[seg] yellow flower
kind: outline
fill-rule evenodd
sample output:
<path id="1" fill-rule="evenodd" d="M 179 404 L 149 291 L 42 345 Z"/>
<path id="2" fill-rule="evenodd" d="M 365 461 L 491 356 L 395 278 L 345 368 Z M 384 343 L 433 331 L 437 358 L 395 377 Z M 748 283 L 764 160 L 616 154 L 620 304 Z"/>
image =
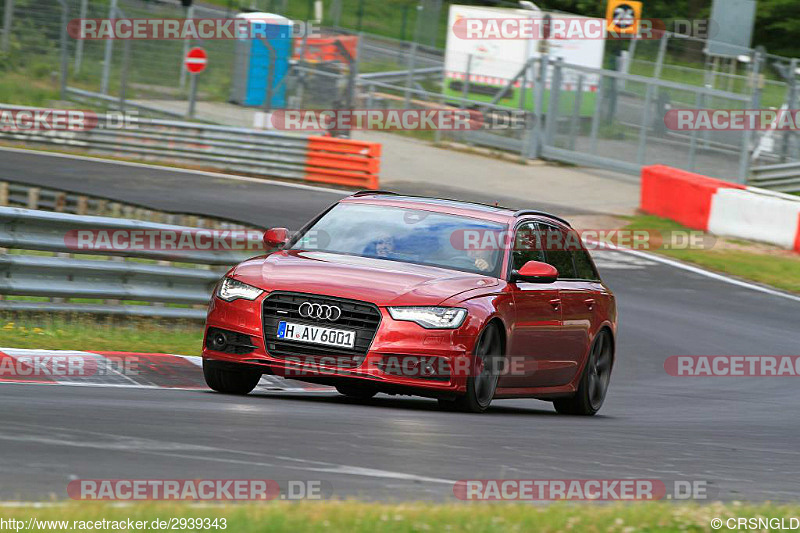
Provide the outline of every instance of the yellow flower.
<path id="1" fill-rule="evenodd" d="M 13 322 L 9 322 L 1 329 L 6 330 L 13 330 L 15 326 Z"/>

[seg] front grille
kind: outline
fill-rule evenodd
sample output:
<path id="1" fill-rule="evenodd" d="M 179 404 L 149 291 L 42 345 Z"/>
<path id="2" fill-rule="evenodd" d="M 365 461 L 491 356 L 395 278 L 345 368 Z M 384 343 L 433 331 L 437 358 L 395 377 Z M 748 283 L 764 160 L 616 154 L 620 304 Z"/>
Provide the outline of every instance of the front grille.
<path id="1" fill-rule="evenodd" d="M 368 351 L 381 320 L 380 312 L 375 305 L 355 300 L 299 293 L 273 292 L 265 298 L 263 304 L 263 317 L 265 344 L 267 352 L 274 357 L 283 358 L 299 358 L 306 362 L 330 364 L 335 360 L 334 366 L 353 367 L 360 365 Z M 277 338 L 278 323 L 283 320 L 287 320 L 296 323 L 327 327 L 346 330 L 352 330 L 356 332 L 354 349 L 350 349 L 310 344 Z M 301 317 L 299 313 L 300 305 L 305 302 L 338 306 L 342 311 L 341 317 L 335 321 L 310 319 Z"/>

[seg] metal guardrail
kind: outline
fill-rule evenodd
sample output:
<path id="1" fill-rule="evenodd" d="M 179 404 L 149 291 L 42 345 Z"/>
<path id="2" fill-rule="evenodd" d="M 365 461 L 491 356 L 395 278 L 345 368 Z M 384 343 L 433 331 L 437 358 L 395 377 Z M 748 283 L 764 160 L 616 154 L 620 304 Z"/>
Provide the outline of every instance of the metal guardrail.
<path id="1" fill-rule="evenodd" d="M 226 230 L 242 230 L 251 228 L 238 222 L 191 214 L 162 212 L 136 205 L 128 204 L 105 198 L 95 197 L 63 190 L 45 188 L 23 183 L 0 181 L 0 206 L 25 208 L 35 210 L 53 211 L 81 215 L 106 216 L 193 227 Z"/>
<path id="2" fill-rule="evenodd" d="M 412 71 L 406 70 L 384 71 L 359 74 L 359 81 L 381 81 L 389 83 L 394 82 L 400 82 L 407 81 L 410 74 L 413 80 L 423 79 L 434 76 L 441 76 L 444 70 L 444 66 L 434 66 L 436 67 L 419 68 Z"/>
<path id="3" fill-rule="evenodd" d="M 141 118 L 129 127 L 121 128 L 101 127 L 114 121 L 100 115 L 97 128 L 77 130 L 0 130 L 0 139 L 30 143 L 42 143 L 97 153 L 182 164 L 257 175 L 344 185 L 359 188 L 378 188 L 380 144 L 360 141 L 313 136 L 304 136 L 282 132 L 257 130 L 177 121 Z M 0 109 L 38 109 L 0 104 Z"/>
<path id="4" fill-rule="evenodd" d="M 205 318 L 205 309 L 189 307 L 207 303 L 215 284 L 224 272 L 224 268 L 256 253 L 225 250 L 170 250 L 148 249 L 104 251 L 93 249 L 80 250 L 68 245 L 67 233 L 76 230 L 144 230 L 181 233 L 197 231 L 197 228 L 106 217 L 86 216 L 0 206 L 0 247 L 16 249 L 0 257 L 0 295 L 70 299 L 114 300 L 110 302 L 93 302 L 87 303 L 52 301 L 48 302 L 12 299 L 0 300 L 0 310 L 64 312 L 199 319 Z M 198 266 L 193 267 L 142 261 L 141 259 L 194 264 Z M 56 252 L 54 256 L 34 255 L 29 251 Z M 75 258 L 70 254 L 91 254 L 94 258 Z M 134 301 L 140 305 L 124 305 L 115 300 Z M 164 307 L 165 304 L 183 304 L 184 307 Z M 120 257 L 135 259 L 130 261 L 119 260 Z"/>
<path id="5" fill-rule="evenodd" d="M 788 163 L 760 166 L 751 168 L 751 175 L 748 184 L 752 186 L 764 188 L 780 192 L 800 192 L 800 162 L 792 162 Z"/>
<path id="6" fill-rule="evenodd" d="M 0 139 L 56 145 L 62 147 L 81 149 L 96 153 L 111 154 L 119 156 L 139 156 L 147 158 L 218 168 L 226 170 L 260 174 L 300 180 L 304 180 L 308 146 L 308 138 L 279 133 L 155 119 L 138 119 L 136 128 L 114 129 L 101 127 L 84 130 L 14 131 L 0 131 Z"/>

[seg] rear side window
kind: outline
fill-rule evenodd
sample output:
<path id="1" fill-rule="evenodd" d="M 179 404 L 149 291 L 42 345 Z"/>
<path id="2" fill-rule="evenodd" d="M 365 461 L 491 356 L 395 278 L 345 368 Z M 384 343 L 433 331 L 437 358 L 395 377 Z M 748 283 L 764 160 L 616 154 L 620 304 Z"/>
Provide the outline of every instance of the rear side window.
<path id="1" fill-rule="evenodd" d="M 575 247 L 572 251 L 576 272 L 576 278 L 595 281 L 600 279 L 588 252 L 581 247 Z M 571 242 L 576 243 L 580 242 L 579 238 L 573 230 L 570 234 L 572 238 Z"/>
<path id="2" fill-rule="evenodd" d="M 558 228 L 544 224 L 542 224 L 540 230 L 542 237 L 545 250 L 546 262 L 556 268 L 559 273 L 559 279 L 573 279 L 577 277 L 573 261 L 571 247 L 571 240 L 568 240 L 566 232 Z"/>

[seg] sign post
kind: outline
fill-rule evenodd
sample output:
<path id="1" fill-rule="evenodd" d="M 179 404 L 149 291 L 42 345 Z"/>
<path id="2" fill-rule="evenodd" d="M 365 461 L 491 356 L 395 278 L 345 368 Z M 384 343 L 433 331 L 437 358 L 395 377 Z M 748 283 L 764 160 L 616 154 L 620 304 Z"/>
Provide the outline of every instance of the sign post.
<path id="1" fill-rule="evenodd" d="M 193 117 L 195 113 L 195 109 L 197 92 L 197 75 L 206 69 L 207 63 L 207 55 L 204 49 L 199 47 L 194 47 L 188 51 L 184 60 L 184 64 L 187 70 L 191 75 L 189 105 L 187 117 Z"/>

